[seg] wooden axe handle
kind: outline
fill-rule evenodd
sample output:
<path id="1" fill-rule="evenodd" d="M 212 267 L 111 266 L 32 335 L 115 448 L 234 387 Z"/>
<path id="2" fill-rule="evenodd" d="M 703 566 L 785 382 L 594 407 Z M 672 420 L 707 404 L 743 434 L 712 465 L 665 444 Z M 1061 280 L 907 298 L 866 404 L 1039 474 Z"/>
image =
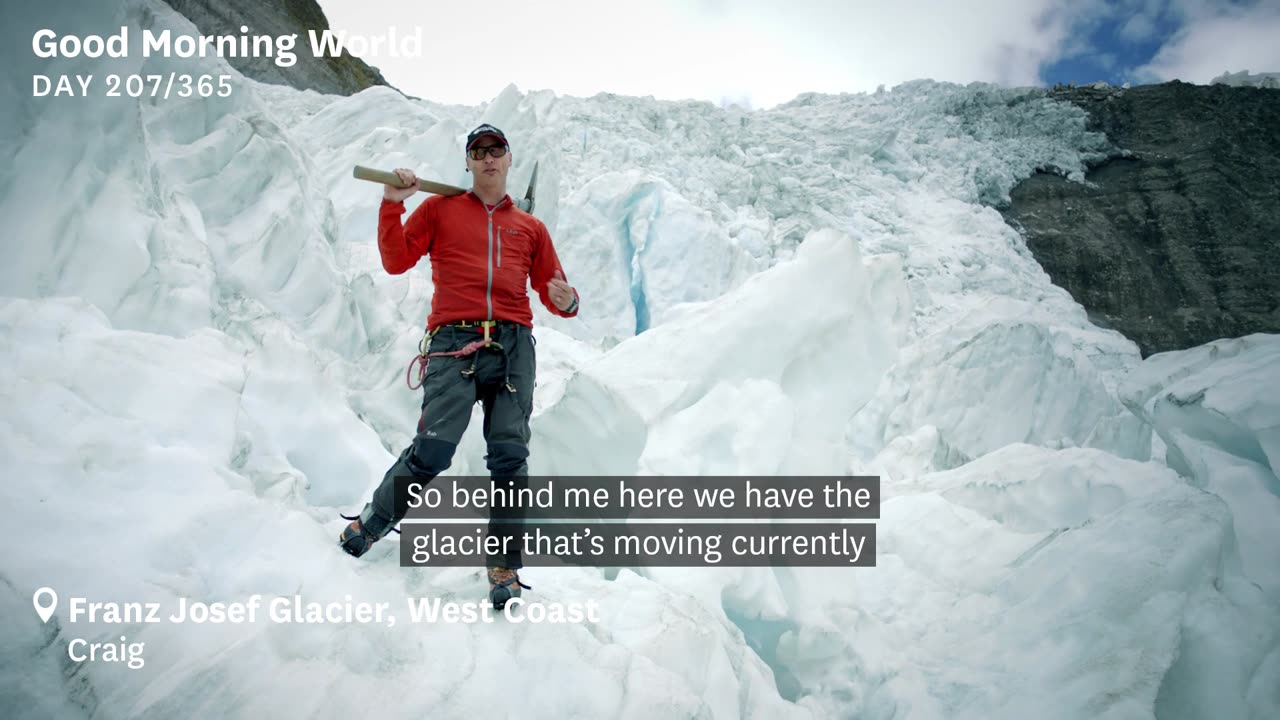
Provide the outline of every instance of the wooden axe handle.
<path id="1" fill-rule="evenodd" d="M 353 176 L 357 179 L 388 185 L 399 188 L 406 187 L 394 172 L 378 170 L 358 165 L 354 167 Z M 446 184 L 426 180 L 418 178 L 419 190 L 435 194 L 449 196 L 459 195 L 465 193 L 466 189 Z"/>

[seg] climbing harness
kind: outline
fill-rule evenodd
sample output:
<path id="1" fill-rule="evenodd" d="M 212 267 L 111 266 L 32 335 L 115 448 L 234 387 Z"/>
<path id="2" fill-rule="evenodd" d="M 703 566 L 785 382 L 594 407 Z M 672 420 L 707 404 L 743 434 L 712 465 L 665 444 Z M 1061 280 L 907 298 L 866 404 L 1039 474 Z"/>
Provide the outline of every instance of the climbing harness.
<path id="1" fill-rule="evenodd" d="M 510 381 L 509 366 L 509 356 L 506 348 L 491 337 L 491 330 L 498 325 L 498 320 L 462 321 L 448 324 L 449 326 L 466 329 L 475 328 L 483 328 L 484 337 L 469 343 L 459 350 L 428 352 L 429 341 L 447 325 L 442 325 L 425 334 L 419 345 L 419 353 L 411 362 L 406 371 L 406 382 L 411 391 L 422 388 L 431 357 L 461 357 L 472 356 L 471 365 L 460 373 L 465 377 L 471 377 L 475 374 L 478 357 L 477 352 L 484 348 L 493 348 L 502 353 L 504 374 L 503 385 L 508 392 L 514 393 L 518 391 Z M 416 365 L 419 384 L 414 385 L 411 379 Z"/>

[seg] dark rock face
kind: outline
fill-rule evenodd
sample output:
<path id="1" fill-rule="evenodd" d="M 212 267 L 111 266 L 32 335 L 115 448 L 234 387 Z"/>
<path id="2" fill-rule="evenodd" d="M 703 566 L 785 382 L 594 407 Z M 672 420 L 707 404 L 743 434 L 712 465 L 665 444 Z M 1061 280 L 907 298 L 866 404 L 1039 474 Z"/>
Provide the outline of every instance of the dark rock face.
<path id="1" fill-rule="evenodd" d="M 187 18 L 205 35 L 240 35 L 240 26 L 248 26 L 250 34 L 275 36 L 297 34 L 298 38 L 294 48 L 298 63 L 289 67 L 278 67 L 273 58 L 227 58 L 228 63 L 246 76 L 259 81 L 313 90 L 327 94 L 350 95 L 374 85 L 389 85 L 377 70 L 344 51 L 340 58 L 314 57 L 310 47 L 307 30 L 322 31 L 329 28 L 327 19 L 315 0 L 165 0 L 169 5 Z"/>
<path id="2" fill-rule="evenodd" d="M 1259 332 L 1280 333 L 1280 91 L 1220 85 L 1200 86 L 1176 82 L 1126 89 L 1086 87 L 1054 90 L 1050 96 L 1077 104 L 1089 113 L 1091 129 L 1103 132 L 1121 151 L 1089 171 L 1086 185 L 1043 172 L 1014 187 L 1011 206 L 1001 209 L 1007 221 L 1022 231 L 1033 254 L 1056 283 L 1068 290 L 1099 324 L 1118 330 L 1137 343 L 1144 355 L 1195 346 L 1217 339 Z"/>

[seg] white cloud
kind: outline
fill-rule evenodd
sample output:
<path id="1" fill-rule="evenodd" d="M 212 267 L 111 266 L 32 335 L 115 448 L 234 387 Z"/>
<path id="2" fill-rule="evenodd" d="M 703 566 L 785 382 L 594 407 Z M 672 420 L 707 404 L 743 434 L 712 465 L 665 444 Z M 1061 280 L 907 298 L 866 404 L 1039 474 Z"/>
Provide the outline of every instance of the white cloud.
<path id="1" fill-rule="evenodd" d="M 986 81 L 1009 85 L 1038 84 L 1040 67 L 1061 57 L 1075 24 L 1108 11 L 1105 0 L 991 0 L 980 5 L 932 0 L 849 2 L 842 0 L 795 0 L 791 2 L 655 0 L 645 4 L 608 4 L 576 0 L 549 2 L 498 0 L 468 6 L 394 0 L 327 0 L 321 4 L 333 28 L 364 34 L 385 33 L 390 24 L 404 32 L 422 26 L 426 58 L 367 58 L 391 83 L 412 94 L 447 103 L 476 104 L 489 100 L 513 81 L 523 90 L 551 89 L 561 94 L 590 95 L 603 91 L 668 99 L 695 98 L 717 103 L 727 98 L 765 108 L 806 92 L 862 92 L 922 77 L 959 82 Z"/>
<path id="2" fill-rule="evenodd" d="M 1166 0 L 1126 0 L 1126 2 L 1116 8 L 1117 22 L 1121 22 L 1118 33 L 1121 38 L 1129 42 L 1142 42 L 1155 38 L 1158 28 L 1158 21 L 1168 12 L 1176 16 L 1183 13 L 1182 6 L 1201 3 L 1202 0 Z"/>
<path id="3" fill-rule="evenodd" d="M 1120 28 L 1119 35 L 1130 42 L 1140 42 L 1149 39 L 1154 36 L 1156 29 L 1156 19 L 1148 15 L 1138 14 L 1130 17 Z"/>
<path id="4" fill-rule="evenodd" d="M 1186 24 L 1161 48 L 1148 64 L 1136 70 L 1134 76 L 1145 82 L 1157 82 L 1179 79 L 1186 82 L 1206 83 L 1225 71 L 1250 70 L 1254 72 L 1266 72 L 1280 70 L 1280 11 L 1280 2 L 1262 2 L 1251 7 L 1213 8 L 1199 2 L 1188 8 Z"/>

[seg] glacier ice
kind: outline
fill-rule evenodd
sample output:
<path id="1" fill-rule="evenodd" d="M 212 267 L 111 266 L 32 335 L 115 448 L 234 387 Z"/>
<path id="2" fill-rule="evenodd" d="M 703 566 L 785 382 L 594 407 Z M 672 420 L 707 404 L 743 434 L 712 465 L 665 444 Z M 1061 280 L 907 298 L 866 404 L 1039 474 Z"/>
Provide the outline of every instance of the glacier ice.
<path id="1" fill-rule="evenodd" d="M 119 717 L 329 715 L 361 712 L 374 697 L 387 717 L 471 717 L 494 708 L 493 678 L 506 678 L 520 713 L 572 717 L 1274 717 L 1280 710 L 1280 575 L 1269 551 L 1277 545 L 1280 347 L 1273 336 L 1249 336 L 1142 360 L 1132 342 L 1092 324 L 993 210 L 1018 179 L 1050 164 L 1079 179 L 1087 162 L 1111 151 L 1078 112 L 1033 90 L 916 81 L 874 95 L 804 96 L 766 113 L 607 95 L 579 99 L 509 87 L 484 107 L 445 106 L 378 88 L 342 99 L 237 78 L 232 98 L 4 103 L 0 205 L 6 263 L 0 266 L 0 463 L 5 507 L 21 531 L 0 575 L 6 609 L 0 698 L 35 715 Z M 148 646 L 145 671 L 66 661 L 66 642 L 80 634 L 110 641 L 118 628 L 70 623 L 62 609 L 44 626 L 25 608 L 33 589 L 48 584 L 100 599 L 220 601 L 271 593 L 403 603 L 406 595 L 472 599 L 483 584 L 471 569 L 401 570 L 390 539 L 357 564 L 334 548 L 338 512 L 356 508 L 409 438 L 420 399 L 404 386 L 432 289 L 427 273 L 384 274 L 373 243 L 379 189 L 349 177 L 351 165 L 408 166 L 445 183 L 468 184 L 456 147 L 480 119 L 505 128 L 514 145 L 513 187 L 522 189 L 539 163 L 539 210 L 585 303 L 580 319 L 537 314 L 539 382 L 535 397 L 533 471 L 572 474 L 880 474 L 885 480 L 876 569 L 531 568 L 525 575 L 543 599 L 600 601 L 602 622 L 569 626 L 159 625 L 128 629 Z M 190 27 L 154 0 L 121 0 L 84 7 L 47 3 L 63 28 Z M 136 59 L 118 71 L 235 73 L 218 59 Z M 451 474 L 482 472 L 484 446 L 475 431 L 462 443 Z M 11 96 L 39 65 L 17 56 L 2 87 Z M 4 23 L 5 47 L 24 47 L 22 22 Z M 88 67 L 59 60 L 50 72 Z"/>

